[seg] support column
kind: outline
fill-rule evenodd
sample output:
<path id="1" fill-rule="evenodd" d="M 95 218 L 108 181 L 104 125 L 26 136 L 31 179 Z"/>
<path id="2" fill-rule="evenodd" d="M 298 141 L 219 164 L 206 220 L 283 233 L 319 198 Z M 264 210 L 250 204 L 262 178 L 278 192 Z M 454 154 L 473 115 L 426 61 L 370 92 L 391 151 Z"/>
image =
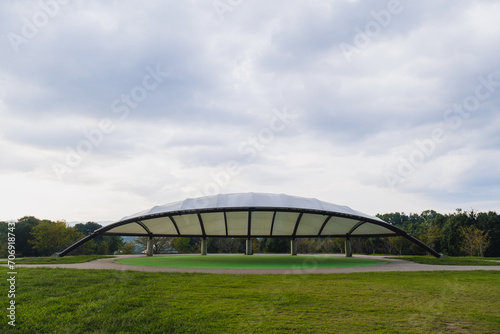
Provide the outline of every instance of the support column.
<path id="1" fill-rule="evenodd" d="M 292 256 L 296 256 L 297 254 L 297 247 L 296 240 L 292 238 L 291 240 L 290 238 L 291 244 L 290 243 L 291 253 Z"/>
<path id="2" fill-rule="evenodd" d="M 246 241 L 246 250 L 245 255 L 253 255 L 253 250 L 252 239 L 250 238 L 249 237 Z"/>
<path id="3" fill-rule="evenodd" d="M 149 237 L 147 241 L 147 256 L 153 256 L 153 238 L 151 237 Z"/>
<path id="4" fill-rule="evenodd" d="M 352 255 L 351 242 L 349 238 L 346 238 L 345 243 L 345 256 L 348 257 L 352 257 Z"/>
<path id="5" fill-rule="evenodd" d="M 207 240 L 206 238 L 202 238 L 201 241 L 201 255 L 207 255 Z"/>

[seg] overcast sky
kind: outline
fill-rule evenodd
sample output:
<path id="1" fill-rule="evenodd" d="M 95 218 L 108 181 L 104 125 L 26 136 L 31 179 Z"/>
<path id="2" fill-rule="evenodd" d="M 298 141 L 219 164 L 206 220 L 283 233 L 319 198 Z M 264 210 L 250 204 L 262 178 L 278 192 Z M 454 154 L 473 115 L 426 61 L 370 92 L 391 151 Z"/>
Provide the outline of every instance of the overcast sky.
<path id="1" fill-rule="evenodd" d="M 132 213 L 188 197 L 237 192 L 265 192 L 310 197 L 350 207 L 369 214 L 434 209 L 445 214 L 458 208 L 500 212 L 500 1 L 344 1 L 318 0 L 114 1 L 21 0 L 0 2 L 0 220 L 15 220 L 29 214 L 44 219 L 75 221 L 114 221 Z"/>

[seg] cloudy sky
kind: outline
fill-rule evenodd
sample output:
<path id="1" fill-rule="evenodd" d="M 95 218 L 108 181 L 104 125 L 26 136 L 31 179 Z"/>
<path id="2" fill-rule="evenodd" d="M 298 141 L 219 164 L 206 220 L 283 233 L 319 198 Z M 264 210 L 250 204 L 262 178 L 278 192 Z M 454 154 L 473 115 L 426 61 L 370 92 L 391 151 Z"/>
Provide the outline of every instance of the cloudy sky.
<path id="1" fill-rule="evenodd" d="M 350 1 L 316 0 L 114 1 L 20 0 L 0 2 L 0 220 L 14 220 L 26 215 L 55 220 L 80 221 L 112 221 L 149 207 L 195 196 L 239 192 L 266 192 L 318 198 L 371 214 L 403 211 L 407 213 L 433 209 L 447 214 L 457 208 L 500 211 L 500 1 Z"/>

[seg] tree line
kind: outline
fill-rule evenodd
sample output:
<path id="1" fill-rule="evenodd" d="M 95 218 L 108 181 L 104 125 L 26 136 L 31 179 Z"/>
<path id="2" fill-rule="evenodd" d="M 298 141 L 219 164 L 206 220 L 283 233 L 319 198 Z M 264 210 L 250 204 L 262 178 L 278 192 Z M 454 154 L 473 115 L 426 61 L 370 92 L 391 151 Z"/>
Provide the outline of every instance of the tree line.
<path id="1" fill-rule="evenodd" d="M 90 234 L 102 226 L 94 222 L 82 223 L 71 226 L 66 221 L 59 221 L 41 220 L 31 216 L 26 216 L 18 220 L 13 231 L 15 235 L 15 243 L 16 255 L 19 257 L 29 257 L 50 256 L 63 250 L 78 240 Z M 72 255 L 79 255 L 94 254 L 105 255 L 117 253 L 124 244 L 122 237 L 112 236 L 100 236 L 72 251 Z M 0 257 L 6 257 L 8 247 L 7 242 L 8 222 L 0 222 Z"/>
<path id="2" fill-rule="evenodd" d="M 462 255 L 496 257 L 500 257 L 500 215 L 493 211 L 486 212 L 468 211 L 458 209 L 452 214 L 440 214 L 433 210 L 426 210 L 419 214 L 390 213 L 376 216 L 383 220 L 405 231 L 441 253 L 451 256 L 457 256 Z M 399 254 L 418 254 L 422 252 L 417 249 L 415 245 L 393 237 L 391 241 L 394 250 Z"/>
<path id="3" fill-rule="evenodd" d="M 474 256 L 500 257 L 500 215 L 493 211 L 487 212 L 465 211 L 458 209 L 452 214 L 440 214 L 433 210 L 427 210 L 420 214 L 390 213 L 376 215 L 381 219 L 405 231 L 441 253 L 451 256 L 467 255 Z M 20 219 L 15 223 L 16 254 L 23 257 L 48 256 L 61 251 L 78 240 L 90 234 L 103 226 L 94 222 L 81 223 L 71 226 L 64 221 L 40 220 L 34 217 L 28 216 Z M 351 238 L 352 249 L 354 253 L 371 254 L 391 254 L 398 255 L 425 254 L 423 250 L 403 237 L 382 238 Z M 118 236 L 99 236 L 73 251 L 71 255 L 96 254 L 130 254 L 146 250 L 147 238 L 137 238 L 127 241 Z M 344 251 L 344 238 L 301 238 L 296 240 L 298 253 L 338 253 Z M 153 238 L 153 248 L 155 253 L 182 252 L 186 253 L 191 252 L 195 253 L 200 251 L 200 239 L 183 237 Z M 245 253 L 246 238 L 207 238 L 208 253 Z M 252 240 L 254 253 L 290 253 L 290 241 L 286 238 L 261 238 Z M 0 256 L 6 258 L 8 253 L 7 235 L 8 231 L 8 222 L 0 222 Z"/>

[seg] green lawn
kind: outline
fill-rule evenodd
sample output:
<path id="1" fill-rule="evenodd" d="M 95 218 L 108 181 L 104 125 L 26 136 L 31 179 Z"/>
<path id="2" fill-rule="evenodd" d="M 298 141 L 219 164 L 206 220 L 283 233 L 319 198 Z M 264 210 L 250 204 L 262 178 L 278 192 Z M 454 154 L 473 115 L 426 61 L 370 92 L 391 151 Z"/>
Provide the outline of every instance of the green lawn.
<path id="1" fill-rule="evenodd" d="M 312 275 L 229 275 L 133 272 L 129 271 L 32 268 L 18 268 L 16 291 L 16 331 L 12 330 L 4 316 L 0 324 L 0 333 L 192 333 L 444 333 L 500 333 L 500 272 L 490 271 L 448 272 L 400 272 Z M 0 305 L 7 305 L 7 291 L 0 294 Z"/>
<path id="2" fill-rule="evenodd" d="M 123 264 L 162 267 L 187 268 L 208 268 L 231 269 L 293 269 L 347 267 L 368 266 L 386 263 L 385 261 L 375 259 L 357 258 L 350 258 L 334 256 L 301 256 L 279 255 L 254 255 L 250 256 L 240 255 L 223 255 L 211 254 L 206 256 L 198 255 L 164 256 L 142 257 L 128 258 L 116 260 L 116 262 Z"/>
<path id="3" fill-rule="evenodd" d="M 450 257 L 438 258 L 431 256 L 392 256 L 386 258 L 393 259 L 399 259 L 406 260 L 422 264 L 441 265 L 449 265 L 482 266 L 500 266 L 500 262 L 496 262 L 495 260 L 500 260 L 500 258 L 462 257 Z"/>
<path id="4" fill-rule="evenodd" d="M 112 258 L 115 256 L 95 255 L 78 255 L 80 256 L 50 257 L 36 257 L 16 258 L 13 262 L 16 264 L 61 264 L 80 263 L 92 261 L 97 259 L 106 258 Z M 0 264 L 8 264 L 7 260 L 1 260 Z"/>

